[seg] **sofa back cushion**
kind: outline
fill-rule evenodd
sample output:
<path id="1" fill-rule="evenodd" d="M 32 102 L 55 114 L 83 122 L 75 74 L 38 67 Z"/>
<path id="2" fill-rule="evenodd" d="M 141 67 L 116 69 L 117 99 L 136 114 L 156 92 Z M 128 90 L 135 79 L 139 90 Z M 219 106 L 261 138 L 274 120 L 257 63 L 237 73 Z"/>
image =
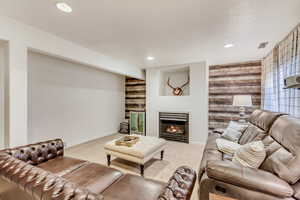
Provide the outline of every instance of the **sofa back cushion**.
<path id="1" fill-rule="evenodd" d="M 290 116 L 282 116 L 276 120 L 270 131 L 270 136 L 265 138 L 263 142 L 265 143 L 266 149 L 267 157 L 263 164 L 261 168 L 265 170 L 269 171 L 277 175 L 284 180 L 291 184 L 296 183 L 300 178 L 300 131 L 300 119 L 294 118 Z"/>
<path id="2" fill-rule="evenodd" d="M 241 137 L 239 141 L 239 144 L 242 145 L 249 143 L 253 141 L 257 141 L 262 140 L 265 136 L 266 138 L 266 131 L 265 131 L 254 125 L 250 123 L 248 127 L 245 131 Z"/>
<path id="3" fill-rule="evenodd" d="M 256 126 L 265 131 L 269 131 L 271 127 L 277 118 L 285 114 L 281 113 L 264 110 L 255 110 L 251 115 L 249 121 L 251 123 Z"/>
<path id="4" fill-rule="evenodd" d="M 242 145 L 253 141 L 257 141 L 261 140 L 266 137 L 268 132 L 276 119 L 282 115 L 284 114 L 280 113 L 263 110 L 255 110 L 251 115 L 249 119 L 249 126 L 245 131 L 241 138 L 240 137 L 239 143 Z"/>
<path id="5" fill-rule="evenodd" d="M 56 140 L 51 140 L 34 144 L 32 144 L 15 148 L 9 149 L 4 150 L 6 153 L 12 156 L 29 164 L 33 165 L 37 165 L 41 163 L 45 162 L 58 156 L 63 156 L 64 152 L 64 145 L 62 140 L 60 139 L 54 139 Z"/>

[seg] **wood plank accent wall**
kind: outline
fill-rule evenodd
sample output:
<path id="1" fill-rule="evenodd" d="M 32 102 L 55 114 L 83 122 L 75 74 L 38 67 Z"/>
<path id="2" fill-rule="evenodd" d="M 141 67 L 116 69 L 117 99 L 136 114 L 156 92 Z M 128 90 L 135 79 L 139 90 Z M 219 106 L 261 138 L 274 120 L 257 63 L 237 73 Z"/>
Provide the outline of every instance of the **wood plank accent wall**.
<path id="1" fill-rule="evenodd" d="M 126 77 L 125 84 L 125 93 L 126 91 L 125 98 L 125 103 L 126 101 L 125 110 L 125 118 L 128 119 L 129 117 L 130 111 L 136 111 L 145 112 L 146 110 L 146 81 L 132 78 Z"/>
<path id="2" fill-rule="evenodd" d="M 254 61 L 250 62 L 238 63 L 233 64 L 221 65 L 210 66 L 209 69 L 209 129 L 211 130 L 215 128 L 225 128 L 231 120 L 239 120 L 239 107 L 232 107 L 233 99 L 233 95 L 252 95 L 253 107 L 251 108 L 247 108 L 247 115 L 251 114 L 254 109 L 260 108 L 261 102 L 261 61 Z"/>

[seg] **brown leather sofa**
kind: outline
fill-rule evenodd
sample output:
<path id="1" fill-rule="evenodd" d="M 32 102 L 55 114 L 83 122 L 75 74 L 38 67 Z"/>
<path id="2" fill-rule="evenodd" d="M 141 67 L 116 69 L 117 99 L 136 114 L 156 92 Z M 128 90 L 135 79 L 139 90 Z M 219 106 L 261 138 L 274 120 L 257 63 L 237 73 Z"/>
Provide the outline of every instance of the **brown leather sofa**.
<path id="1" fill-rule="evenodd" d="M 144 178 L 139 176 L 124 174 L 119 171 L 99 164 L 64 156 L 64 148 L 62 140 L 58 139 L 0 151 L 0 178 L 5 180 L 5 184 L 0 184 L 0 199 L 5 200 L 103 200 L 172 200 L 186 200 L 190 199 L 196 178 L 196 172 L 188 167 L 182 167 L 178 168 L 170 179 L 168 183 L 161 182 Z"/>
<path id="2" fill-rule="evenodd" d="M 209 199 L 209 193 L 214 193 L 240 200 L 300 200 L 300 119 L 278 113 L 261 110 L 254 111 L 249 120 L 250 124 L 249 128 L 243 134 L 239 141 L 240 144 L 245 144 L 252 141 L 262 140 L 265 145 L 267 156 L 265 160 L 259 169 L 254 169 L 241 166 L 232 162 L 231 158 L 218 151 L 216 144 L 216 138 L 220 138 L 222 130 L 216 130 L 210 133 L 203 156 L 199 173 L 199 185 L 200 183 L 199 195 L 201 200 L 205 200 Z"/>

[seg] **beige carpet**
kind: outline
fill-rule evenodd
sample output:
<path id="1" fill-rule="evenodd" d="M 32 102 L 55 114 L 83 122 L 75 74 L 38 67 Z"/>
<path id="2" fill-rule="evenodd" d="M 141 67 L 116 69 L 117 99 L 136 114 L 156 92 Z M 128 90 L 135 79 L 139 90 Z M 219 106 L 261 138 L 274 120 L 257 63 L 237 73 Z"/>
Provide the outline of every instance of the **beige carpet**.
<path id="1" fill-rule="evenodd" d="M 162 181 L 167 182 L 172 175 L 175 170 L 180 166 L 185 165 L 189 166 L 198 171 L 200 164 L 204 147 L 204 145 L 196 144 L 188 144 L 176 142 L 168 142 L 165 152 L 164 159 L 162 162 L 159 154 L 145 165 L 145 178 L 149 178 Z M 113 139 L 117 138 L 121 136 L 119 133 L 114 135 L 105 137 L 98 139 L 85 143 L 66 149 L 65 155 L 98 163 L 106 165 L 107 162 L 103 147 L 105 143 Z M 112 162 L 111 167 L 117 169 L 126 173 L 136 174 L 140 174 L 139 167 L 137 164 L 119 159 L 112 158 Z M 198 187 L 198 181 L 196 181 L 196 186 L 193 193 L 192 200 L 199 200 L 197 193 Z"/>

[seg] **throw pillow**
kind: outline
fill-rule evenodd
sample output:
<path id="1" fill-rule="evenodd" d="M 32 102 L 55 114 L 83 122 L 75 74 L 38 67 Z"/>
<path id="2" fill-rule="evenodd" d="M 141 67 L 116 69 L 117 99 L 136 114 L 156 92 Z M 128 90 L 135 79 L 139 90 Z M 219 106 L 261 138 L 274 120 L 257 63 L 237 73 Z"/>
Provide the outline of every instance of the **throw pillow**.
<path id="1" fill-rule="evenodd" d="M 229 155 L 233 156 L 235 152 L 238 148 L 240 148 L 241 144 L 240 146 L 239 144 L 225 139 L 219 138 L 217 139 L 216 140 L 216 145 L 217 143 L 218 150 L 228 155 Z"/>
<path id="2" fill-rule="evenodd" d="M 230 141 L 238 143 L 239 139 L 242 135 L 242 132 L 240 132 L 230 128 L 227 128 L 224 132 L 221 137 Z"/>
<path id="3" fill-rule="evenodd" d="M 235 122 L 231 121 L 228 126 L 227 128 L 222 135 L 223 136 L 221 137 L 226 139 L 237 143 L 242 135 L 244 131 L 245 131 L 248 126 L 248 124 L 242 124 Z"/>
<path id="4" fill-rule="evenodd" d="M 241 164 L 242 166 L 254 168 L 259 168 L 265 159 L 266 155 L 266 153 L 263 142 L 261 141 L 257 141 L 249 143 L 243 145 L 235 151 L 232 161 L 236 163 Z"/>
<path id="5" fill-rule="evenodd" d="M 249 125 L 247 124 L 249 123 L 241 123 L 233 121 L 231 121 L 228 126 L 230 128 L 240 132 L 244 132 Z"/>

